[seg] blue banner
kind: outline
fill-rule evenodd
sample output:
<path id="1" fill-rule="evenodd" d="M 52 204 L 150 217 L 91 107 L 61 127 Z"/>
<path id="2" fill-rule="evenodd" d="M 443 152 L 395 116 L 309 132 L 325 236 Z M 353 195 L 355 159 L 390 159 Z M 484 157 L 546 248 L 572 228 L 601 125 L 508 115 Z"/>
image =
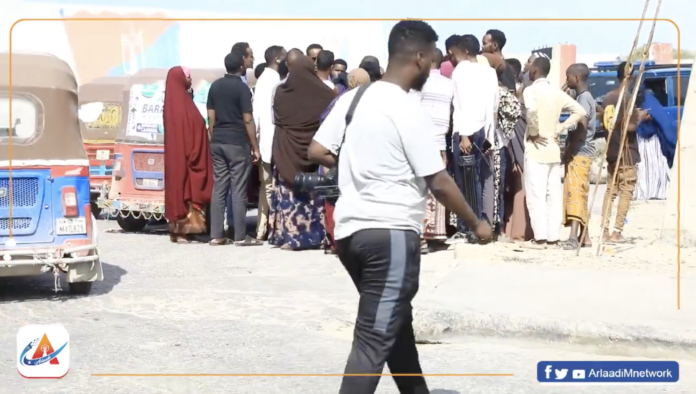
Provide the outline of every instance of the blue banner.
<path id="1" fill-rule="evenodd" d="M 664 383 L 676 383 L 679 379 L 679 364 L 675 361 L 540 361 L 537 366 L 537 380 L 542 383 Z"/>

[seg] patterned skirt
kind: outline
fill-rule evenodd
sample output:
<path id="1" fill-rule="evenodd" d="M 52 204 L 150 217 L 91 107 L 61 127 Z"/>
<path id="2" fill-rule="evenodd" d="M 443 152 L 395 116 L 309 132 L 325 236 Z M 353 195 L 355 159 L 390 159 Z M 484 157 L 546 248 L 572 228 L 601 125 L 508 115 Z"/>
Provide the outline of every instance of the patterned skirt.
<path id="1" fill-rule="evenodd" d="M 269 244 L 281 247 L 285 245 L 294 250 L 313 249 L 321 247 L 325 241 L 326 235 L 324 224 L 325 208 L 323 199 L 319 197 L 305 196 L 295 196 L 291 185 L 279 178 L 278 174 L 274 170 L 273 179 L 273 192 L 269 208 Z"/>
<path id="2" fill-rule="evenodd" d="M 431 192 L 429 194 L 426 203 L 425 218 L 422 224 L 422 238 L 428 240 L 443 240 L 447 239 L 447 232 L 446 228 L 447 222 L 447 211 L 445 207 L 435 199 Z M 442 150 L 441 155 L 443 159 L 443 164 L 446 164 L 446 152 Z"/>

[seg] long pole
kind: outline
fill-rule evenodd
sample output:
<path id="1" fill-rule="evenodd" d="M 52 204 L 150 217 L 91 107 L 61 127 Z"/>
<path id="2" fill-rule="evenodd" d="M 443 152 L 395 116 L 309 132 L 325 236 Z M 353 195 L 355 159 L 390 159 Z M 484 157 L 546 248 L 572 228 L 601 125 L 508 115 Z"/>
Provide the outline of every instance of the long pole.
<path id="1" fill-rule="evenodd" d="M 603 166 L 606 160 L 607 151 L 616 122 L 616 116 L 610 122 L 610 126 L 607 132 L 606 144 L 602 153 L 602 162 L 598 169 L 595 179 L 595 186 L 588 210 L 587 218 L 580 237 L 576 251 L 576 256 L 578 256 L 587 233 L 592 211 L 600 185 L 599 180 L 601 177 Z M 629 53 L 625 68 L 625 75 L 631 75 L 633 67 L 633 63 L 631 59 L 638 45 L 640 35 L 650 2 L 650 0 L 646 0 L 639 24 L 632 47 Z M 626 79 L 621 83 L 617 105 L 617 109 L 621 105 L 626 87 Z"/>
<path id="2" fill-rule="evenodd" d="M 612 176 L 612 183 L 607 187 L 612 187 L 616 184 L 619 172 L 622 171 L 621 166 L 623 159 L 623 152 L 626 145 L 628 134 L 628 128 L 634 109 L 642 79 L 649 50 L 653 39 L 657 21 L 662 2 L 662 0 L 658 0 L 654 18 L 647 43 L 644 47 L 640 65 L 639 71 L 634 84 L 631 100 L 627 110 L 624 115 L 623 119 L 621 139 L 617 160 Z M 602 234 L 599 239 L 596 254 L 598 257 L 601 253 L 601 248 L 603 241 L 604 223 L 608 214 L 609 204 L 604 208 L 601 220 Z M 630 74 L 626 74 L 626 80 L 629 79 Z M 611 188 L 606 192 L 611 192 Z M 616 110 L 618 115 L 618 110 L 619 106 Z"/>

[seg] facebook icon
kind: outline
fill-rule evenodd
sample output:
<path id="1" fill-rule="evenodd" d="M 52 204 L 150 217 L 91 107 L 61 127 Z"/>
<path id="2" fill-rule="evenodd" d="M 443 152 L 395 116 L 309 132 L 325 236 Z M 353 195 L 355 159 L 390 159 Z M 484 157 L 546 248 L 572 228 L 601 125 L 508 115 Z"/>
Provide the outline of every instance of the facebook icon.
<path id="1" fill-rule="evenodd" d="M 545 370 L 546 379 L 549 380 L 551 379 L 552 365 L 548 364 L 550 365 L 546 365 Z"/>

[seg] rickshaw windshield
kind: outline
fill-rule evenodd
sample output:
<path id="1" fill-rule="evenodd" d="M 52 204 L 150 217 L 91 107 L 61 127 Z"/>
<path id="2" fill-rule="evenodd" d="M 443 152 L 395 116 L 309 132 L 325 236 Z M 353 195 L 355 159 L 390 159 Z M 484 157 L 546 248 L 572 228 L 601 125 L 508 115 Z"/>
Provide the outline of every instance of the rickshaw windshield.
<path id="1" fill-rule="evenodd" d="M 68 64 L 59 58 L 49 54 L 34 54 L 12 53 L 12 93 L 11 100 L 9 90 L 10 57 L 8 53 L 0 53 L 0 145 L 8 145 L 12 139 L 12 158 L 8 148 L 0 148 L 0 161 L 12 160 L 13 164 L 20 165 L 22 161 L 57 161 L 86 159 L 80 132 L 77 108 L 77 84 L 73 73 Z"/>
<path id="2" fill-rule="evenodd" d="M 129 84 L 124 91 L 124 103 L 128 103 L 124 109 L 119 135 L 116 141 L 144 144 L 164 144 L 163 114 L 166 74 L 168 70 L 164 70 L 164 77 L 158 79 L 153 70 L 142 70 L 141 73 L 148 71 L 150 76 L 146 76 L 137 74 L 132 77 Z M 207 111 L 206 106 L 209 87 L 215 80 L 224 76 L 224 71 L 212 69 L 191 69 L 194 93 L 193 99 L 202 116 L 207 120 Z"/>
<path id="3" fill-rule="evenodd" d="M 81 131 L 84 142 L 92 142 L 115 141 L 120 126 L 123 98 L 123 90 L 128 78 L 123 75 L 118 77 L 103 77 L 80 86 L 78 95 L 79 105 L 79 114 Z"/>
<path id="4" fill-rule="evenodd" d="M 162 113 L 164 97 L 165 81 L 168 69 L 143 69 L 129 78 L 122 92 L 123 109 L 121 115 L 121 123 L 116 141 L 123 143 L 150 144 L 162 145 L 164 143 Z"/>

